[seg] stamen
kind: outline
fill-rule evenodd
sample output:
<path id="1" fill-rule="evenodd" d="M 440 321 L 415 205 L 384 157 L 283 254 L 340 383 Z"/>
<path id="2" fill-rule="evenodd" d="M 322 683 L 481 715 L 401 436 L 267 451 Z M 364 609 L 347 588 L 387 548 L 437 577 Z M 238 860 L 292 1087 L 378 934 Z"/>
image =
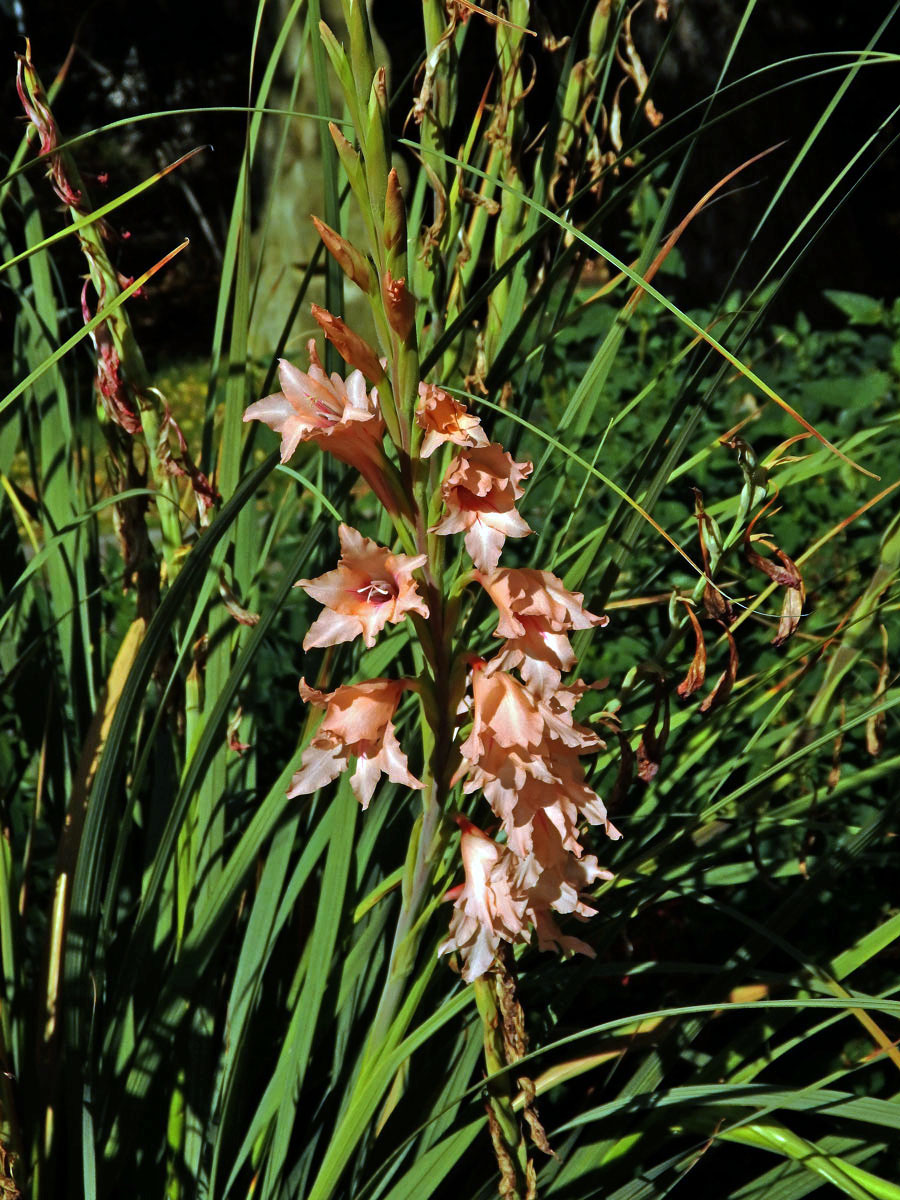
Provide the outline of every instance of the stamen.
<path id="1" fill-rule="evenodd" d="M 376 580 L 371 580 L 368 584 L 356 589 L 356 593 L 372 604 L 382 604 L 389 600 L 394 599 L 397 593 L 395 588 L 388 581 Z"/>

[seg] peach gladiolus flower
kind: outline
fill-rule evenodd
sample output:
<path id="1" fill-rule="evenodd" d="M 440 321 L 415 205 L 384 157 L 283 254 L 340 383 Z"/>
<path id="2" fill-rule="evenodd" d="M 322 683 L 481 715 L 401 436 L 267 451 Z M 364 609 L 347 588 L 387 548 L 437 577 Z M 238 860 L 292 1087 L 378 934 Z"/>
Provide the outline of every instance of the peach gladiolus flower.
<path id="1" fill-rule="evenodd" d="M 587 855 L 577 859 L 567 852 L 556 829 L 544 814 L 537 814 L 534 826 L 533 851 L 519 867 L 515 881 L 526 897 L 527 914 L 537 933 L 538 945 L 541 950 L 559 949 L 566 955 L 576 952 L 595 958 L 594 949 L 578 938 L 562 934 L 551 914 L 551 910 L 563 914 L 572 913 L 583 919 L 596 915 L 597 910 L 581 900 L 580 893 L 598 879 L 612 879 L 612 873 L 600 867 L 595 856 Z"/>
<path id="2" fill-rule="evenodd" d="M 465 546 L 477 568 L 489 572 L 497 566 L 506 537 L 522 537 L 533 532 L 516 510 L 514 502 L 524 494 L 520 481 L 532 473 L 532 464 L 528 462 L 516 463 L 498 442 L 461 451 L 452 461 L 440 489 L 448 513 L 432 531 L 442 535 L 465 532 Z"/>
<path id="3" fill-rule="evenodd" d="M 326 608 L 310 629 L 303 642 L 304 650 L 351 641 L 361 634 L 367 647 L 373 648 L 377 635 L 387 623 L 400 623 L 408 613 L 415 612 L 426 618 L 429 614 L 428 606 L 420 596 L 411 572 L 423 566 L 427 559 L 425 554 L 414 556 L 394 554 L 345 524 L 339 526 L 341 554 L 337 569 L 313 579 L 302 579 L 295 583 Z"/>
<path id="4" fill-rule="evenodd" d="M 583 769 L 576 753 L 554 742 L 544 745 L 549 757 L 524 755 L 514 748 L 502 748 L 492 741 L 476 763 L 466 763 L 468 774 L 463 790 L 466 795 L 480 789 L 496 815 L 503 823 L 508 845 L 523 860 L 533 849 L 534 823 L 538 814 L 543 814 L 557 830 L 565 849 L 577 857 L 583 854 L 576 827 L 583 818 L 591 825 L 602 826 L 609 837 L 615 841 L 622 835 L 609 820 L 603 801 L 585 782 Z"/>
<path id="5" fill-rule="evenodd" d="M 462 833 L 460 848 L 465 872 L 465 884 L 455 903 L 449 929 L 449 937 L 438 949 L 438 956 L 457 949 L 463 958 L 462 979 L 472 982 L 490 968 L 501 941 L 513 942 L 529 940 L 525 921 L 525 898 L 513 890 L 517 861 L 507 848 L 499 845 L 464 817 L 457 817 Z"/>
<path id="6" fill-rule="evenodd" d="M 471 763 L 477 763 L 494 742 L 505 749 L 516 748 L 525 758 L 547 757 L 567 747 L 580 754 L 603 748 L 603 742 L 593 731 L 574 722 L 571 711 L 579 693 L 577 688 L 561 689 L 546 700 L 535 695 L 510 674 L 500 671 L 490 672 L 484 668 L 473 670 L 472 683 L 472 731 L 460 748 L 462 756 Z"/>
<path id="7" fill-rule="evenodd" d="M 314 442 L 338 459 L 359 471 L 383 505 L 392 513 L 398 513 L 398 503 L 387 482 L 386 475 L 387 465 L 382 446 L 384 422 L 379 410 L 376 389 L 367 394 L 365 379 L 359 370 L 355 370 L 344 381 L 337 373 L 327 376 L 319 359 L 314 339 L 308 342 L 310 369 L 305 373 L 282 358 L 279 362 L 279 378 L 283 390 L 253 403 L 244 412 L 243 421 L 260 420 L 281 435 L 281 462 L 287 462 L 301 442 Z"/>
<path id="8" fill-rule="evenodd" d="M 523 862 L 507 847 L 496 843 L 464 817 L 456 818 L 462 829 L 461 848 L 466 879 L 454 906 L 447 939 L 438 949 L 439 956 L 456 949 L 463 959 L 462 978 L 471 983 L 490 968 L 501 942 L 519 943 L 531 941 L 531 924 L 537 933 L 540 950 L 560 949 L 565 954 L 579 952 L 594 956 L 592 948 L 579 939 L 562 934 L 550 912 L 573 913 L 584 919 L 597 912 L 581 900 L 579 893 L 599 878 L 612 879 L 611 873 L 599 867 L 595 856 L 574 857 L 565 850 L 558 833 L 545 817 L 536 820 L 534 849 Z"/>
<path id="9" fill-rule="evenodd" d="M 488 438 L 481 426 L 480 419 L 468 412 L 465 406 L 441 388 L 433 384 L 421 382 L 418 388 L 419 400 L 416 407 L 416 422 L 426 432 L 420 451 L 421 458 L 428 458 L 442 444 L 449 442 L 465 448 L 489 445 Z"/>
<path id="10" fill-rule="evenodd" d="M 538 695 L 547 696 L 560 686 L 562 672 L 572 670 L 576 661 L 566 631 L 606 625 L 609 618 L 585 611 L 583 594 L 568 591 L 559 578 L 550 572 L 532 569 L 501 568 L 489 574 L 476 573 L 475 577 L 488 593 L 498 610 L 499 620 L 494 636 L 506 638 L 506 643 L 493 664 L 505 670 L 518 666 L 524 682 Z"/>
<path id="11" fill-rule="evenodd" d="M 363 809 L 367 808 L 382 771 L 395 783 L 421 790 L 424 785 L 409 772 L 407 759 L 396 739 L 392 719 L 403 691 L 410 685 L 408 680 L 391 680 L 381 678 L 340 687 L 328 693 L 309 688 L 302 678 L 299 687 L 302 699 L 326 710 L 326 715 L 315 736 L 303 754 L 300 768 L 293 776 L 287 797 L 311 793 L 326 785 L 349 768 L 351 756 L 358 760 L 350 784 Z"/>

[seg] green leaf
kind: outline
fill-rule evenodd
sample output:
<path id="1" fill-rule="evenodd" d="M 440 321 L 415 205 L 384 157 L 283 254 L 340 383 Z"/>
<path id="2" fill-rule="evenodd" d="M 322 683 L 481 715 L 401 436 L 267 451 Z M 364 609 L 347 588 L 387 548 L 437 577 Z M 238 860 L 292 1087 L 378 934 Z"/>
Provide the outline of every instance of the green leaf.
<path id="1" fill-rule="evenodd" d="M 882 303 L 871 297 L 859 293 L 830 289 L 826 289 L 824 295 L 849 318 L 851 325 L 875 326 L 886 323 L 886 314 Z"/>

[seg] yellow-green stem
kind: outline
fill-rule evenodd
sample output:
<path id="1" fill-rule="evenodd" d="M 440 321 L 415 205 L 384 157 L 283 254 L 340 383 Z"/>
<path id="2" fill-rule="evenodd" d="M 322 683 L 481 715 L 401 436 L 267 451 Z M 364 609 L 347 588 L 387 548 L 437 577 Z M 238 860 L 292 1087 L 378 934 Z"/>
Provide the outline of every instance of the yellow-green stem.
<path id="1" fill-rule="evenodd" d="M 533 1193 L 529 1186 L 529 1166 L 526 1142 L 513 1107 L 515 1085 L 506 1058 L 502 1033 L 502 1021 L 492 971 L 473 981 L 472 985 L 482 1025 L 485 1067 L 488 1077 L 486 1084 L 487 1098 L 486 1102 L 494 1145 L 501 1174 L 501 1194 L 505 1200 L 526 1200 Z"/>

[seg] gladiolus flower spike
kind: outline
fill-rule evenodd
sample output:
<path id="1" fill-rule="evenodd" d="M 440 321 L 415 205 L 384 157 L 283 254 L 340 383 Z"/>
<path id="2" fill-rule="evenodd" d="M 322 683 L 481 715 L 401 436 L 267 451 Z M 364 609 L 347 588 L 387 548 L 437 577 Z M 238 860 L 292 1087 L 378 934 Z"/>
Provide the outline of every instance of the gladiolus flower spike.
<path id="1" fill-rule="evenodd" d="M 376 678 L 321 691 L 300 680 L 301 699 L 325 713 L 292 778 L 288 796 L 297 798 L 326 786 L 348 770 L 352 789 L 365 810 L 383 773 L 399 787 L 422 792 L 425 804 L 447 813 L 453 787 L 470 796 L 481 791 L 499 830 L 499 841 L 460 816 L 463 883 L 451 890 L 455 902 L 448 935 L 438 953 L 456 953 L 461 976 L 470 983 L 496 968 L 501 945 L 536 941 L 540 949 L 593 954 L 589 944 L 560 930 L 555 917 L 562 914 L 584 921 L 596 913 L 583 894 L 608 873 L 584 847 L 584 828 L 600 828 L 612 840 L 620 837 L 599 795 L 587 784 L 581 759 L 605 745 L 592 729 L 574 720 L 575 704 L 589 688 L 584 682 L 562 683 L 576 663 L 569 632 L 604 626 L 608 620 L 585 609 L 583 595 L 571 592 L 549 571 L 498 566 L 507 537 L 522 538 L 532 531 L 517 509 L 533 464 L 515 461 L 499 443 L 490 442 L 478 419 L 438 384 L 420 382 L 414 418 L 423 434 L 411 460 L 404 457 L 416 442 L 404 428 L 396 452 L 409 480 L 428 478 L 428 467 L 418 467 L 448 442 L 456 451 L 439 485 L 445 511 L 431 531 L 445 538 L 461 532 L 473 567 L 441 592 L 439 568 L 428 562 L 426 520 L 384 449 L 385 426 L 375 388 L 368 392 L 365 378 L 380 379 L 391 364 L 339 320 L 318 309 L 313 314 L 353 368 L 346 379 L 324 372 L 313 341 L 307 373 L 282 360 L 279 369 L 282 391 L 250 405 L 244 420 L 261 419 L 282 436 L 281 457 L 286 462 L 301 442 L 313 442 L 358 470 L 392 517 L 401 512 L 407 542 L 414 528 L 418 553 L 403 554 L 380 545 L 345 522 L 339 526 L 340 556 L 336 569 L 296 583 L 324 607 L 303 639 L 304 652 L 361 640 L 370 651 L 385 628 L 415 618 L 414 636 L 430 637 L 420 680 Z M 498 611 L 494 637 L 502 640 L 494 657 L 476 658 L 467 647 L 454 654 L 453 625 L 460 590 L 473 584 L 482 588 Z M 412 773 L 392 722 L 407 690 L 419 692 L 423 719 L 432 727 L 423 780 Z M 411 299 L 401 283 L 387 275 L 384 302 L 391 310 L 391 329 L 402 338 L 412 327 Z M 346 252 L 339 236 L 324 228 L 334 252 Z M 427 510 L 437 498 L 418 491 L 415 500 Z M 460 765 L 451 779 L 446 764 L 454 759 Z M 417 840 L 414 853 L 432 852 Z"/>

